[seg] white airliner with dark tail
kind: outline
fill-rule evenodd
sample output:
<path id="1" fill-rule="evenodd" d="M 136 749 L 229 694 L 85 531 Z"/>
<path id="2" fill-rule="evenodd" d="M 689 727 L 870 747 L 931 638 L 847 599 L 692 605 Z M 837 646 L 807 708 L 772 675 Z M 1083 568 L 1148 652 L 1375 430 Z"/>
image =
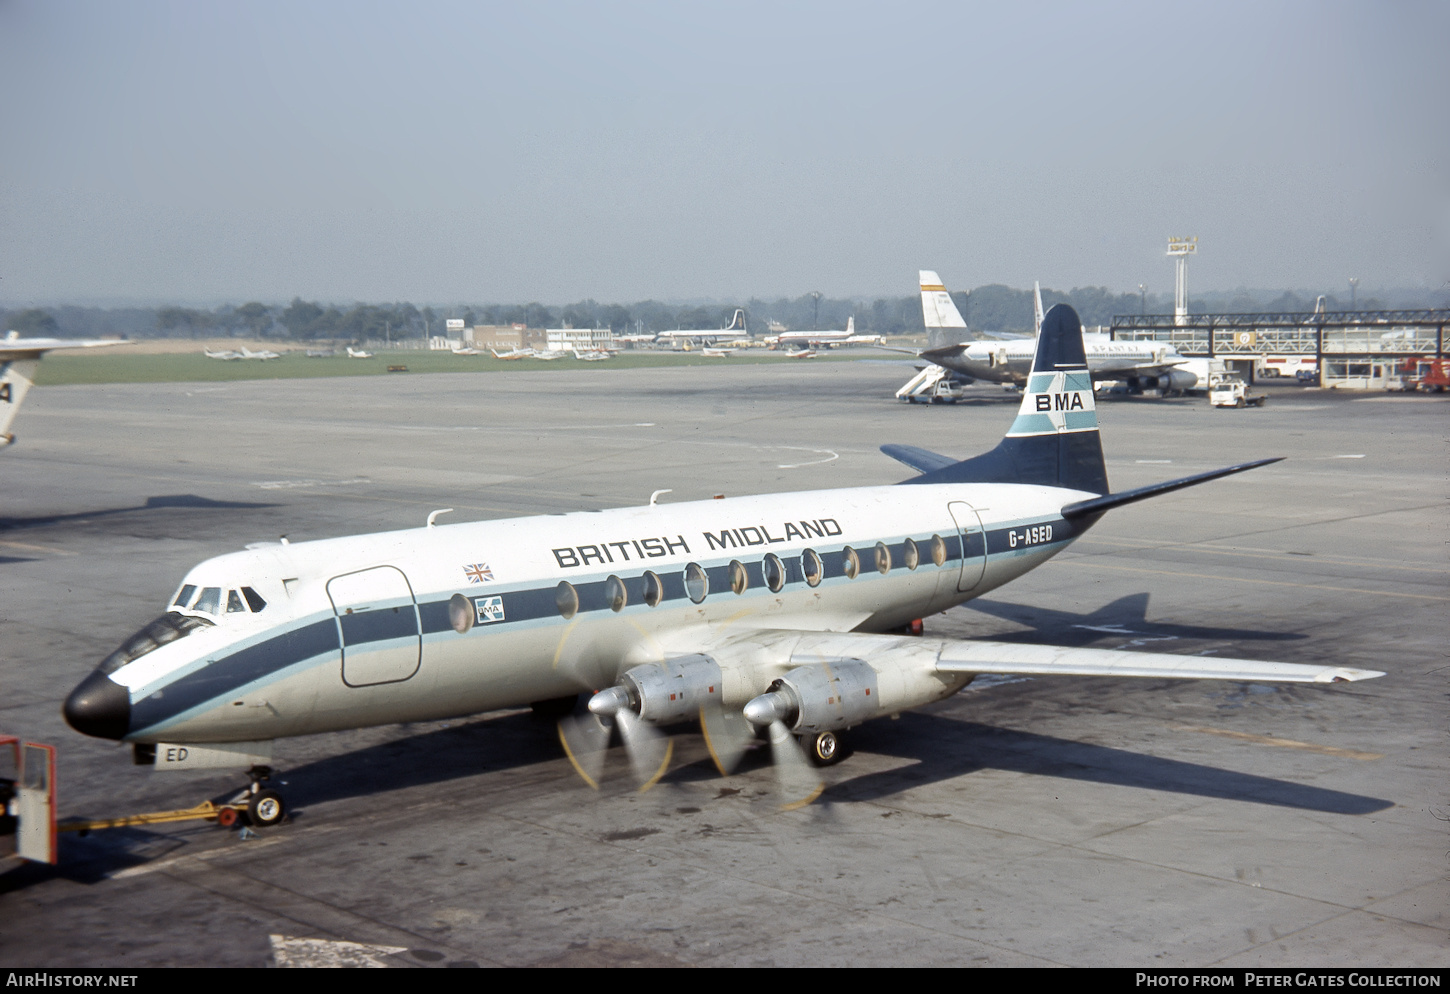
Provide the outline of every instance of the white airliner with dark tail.
<path id="1" fill-rule="evenodd" d="M 127 641 L 77 686 L 63 706 L 68 723 L 86 734 L 130 742 L 159 768 L 252 764 L 251 819 L 265 825 L 282 817 L 282 799 L 264 785 L 275 738 L 387 723 L 443 719 L 593 693 L 587 715 L 561 723 L 561 740 L 581 774 L 596 782 L 612 727 L 622 733 L 639 781 L 647 785 L 666 772 L 672 752 L 658 727 L 699 718 L 717 763 L 727 771 L 756 731 L 768 731 L 787 804 L 804 803 L 821 788 L 805 757 L 823 765 L 840 757 L 837 735 L 854 725 L 948 697 L 980 674 L 1034 674 L 1324 683 L 1379 677 L 1376 671 L 1220 658 L 921 637 L 919 620 L 997 588 L 1052 558 L 1112 508 L 1278 461 L 1263 459 L 1114 494 L 1108 488 L 1079 320 L 1073 309 L 1059 304 L 1046 315 L 1019 411 L 1006 437 L 990 452 L 962 462 L 912 446 L 885 446 L 886 452 L 921 472 L 901 485 L 845 488 L 438 526 L 393 532 L 292 544 L 265 544 L 203 562 L 186 574 L 165 613 Z"/>
<path id="2" fill-rule="evenodd" d="M 697 344 L 705 347 L 724 341 L 748 340 L 749 336 L 744 309 L 736 308 L 729 323 L 724 328 L 713 330 L 688 330 L 682 329 L 658 332 L 653 341 L 685 345 Z"/>
<path id="3" fill-rule="evenodd" d="M 120 339 L 93 339 L 23 338 L 11 330 L 0 342 L 0 447 L 7 446 L 14 441 L 10 428 L 26 395 L 33 383 L 38 364 L 42 356 L 49 351 L 79 348 L 94 348 L 130 344 Z"/>

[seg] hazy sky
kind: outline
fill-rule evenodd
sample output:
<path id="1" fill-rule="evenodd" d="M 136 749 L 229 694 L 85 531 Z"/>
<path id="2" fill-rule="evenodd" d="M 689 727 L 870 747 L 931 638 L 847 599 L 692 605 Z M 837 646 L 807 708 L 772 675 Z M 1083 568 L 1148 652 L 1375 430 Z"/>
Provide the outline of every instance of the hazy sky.
<path id="1" fill-rule="evenodd" d="M 1441 285 L 1450 275 L 1450 4 L 1389 2 L 1060 4 L 635 3 L 94 2 L 0 0 L 0 302 L 133 299 L 202 302 L 291 299 L 509 302 L 794 295 L 910 295 L 918 268 L 936 268 L 954 289 L 994 282 L 1172 292 L 1167 235 L 1198 235 L 1190 289 L 1249 287 L 1362 288 Z"/>

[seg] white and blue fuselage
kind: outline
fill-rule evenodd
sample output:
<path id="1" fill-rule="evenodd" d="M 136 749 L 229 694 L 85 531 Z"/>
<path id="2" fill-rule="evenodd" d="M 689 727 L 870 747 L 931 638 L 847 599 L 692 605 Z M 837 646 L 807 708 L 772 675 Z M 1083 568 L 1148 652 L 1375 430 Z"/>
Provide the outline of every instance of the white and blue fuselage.
<path id="1" fill-rule="evenodd" d="M 759 496 L 464 524 L 250 549 L 205 561 L 186 574 L 171 611 L 208 622 L 107 674 L 128 693 L 127 742 L 207 742 L 252 741 L 383 723 L 438 719 L 521 705 L 606 686 L 633 665 L 722 644 L 729 636 L 755 631 L 886 632 L 950 607 L 1017 578 L 1065 547 L 1082 529 L 1057 513 L 1064 503 L 1092 494 L 1036 486 L 984 484 L 874 487 Z M 733 682 L 738 705 L 763 691 L 791 661 L 788 653 L 768 656 Z M 914 706 L 957 691 L 967 678 L 939 679 L 927 671 L 929 682 L 898 707 Z M 265 604 L 252 612 L 244 588 Z"/>

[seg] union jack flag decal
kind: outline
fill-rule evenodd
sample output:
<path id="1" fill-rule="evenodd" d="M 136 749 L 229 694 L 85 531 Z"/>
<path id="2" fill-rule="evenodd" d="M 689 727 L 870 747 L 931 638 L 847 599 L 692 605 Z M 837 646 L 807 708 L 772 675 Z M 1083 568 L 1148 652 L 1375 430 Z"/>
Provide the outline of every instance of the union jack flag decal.
<path id="1" fill-rule="evenodd" d="M 466 565 L 462 568 L 470 583 L 481 583 L 493 580 L 493 573 L 486 563 L 479 563 L 478 564 Z"/>

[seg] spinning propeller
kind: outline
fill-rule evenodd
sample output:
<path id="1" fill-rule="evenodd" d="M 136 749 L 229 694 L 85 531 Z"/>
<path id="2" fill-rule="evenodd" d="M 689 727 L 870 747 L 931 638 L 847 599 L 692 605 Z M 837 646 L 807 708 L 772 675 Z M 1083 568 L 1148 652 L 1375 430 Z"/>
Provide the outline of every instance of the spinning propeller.
<path id="1" fill-rule="evenodd" d="M 629 670 L 618 684 L 596 693 L 588 702 L 589 715 L 568 717 L 559 723 L 559 737 L 573 766 L 589 786 L 598 789 L 607 750 L 617 727 L 628 754 L 632 771 L 642 793 L 661 779 L 673 755 L 673 742 L 658 730 L 656 723 L 672 723 L 698 716 L 709 753 L 723 776 L 733 771 L 757 736 L 756 728 L 767 729 L 784 811 L 804 806 L 817 798 L 825 786 L 787 725 L 797 712 L 788 690 L 771 691 L 749 702 L 742 711 L 727 710 L 720 704 L 718 667 L 704 656 L 665 664 L 648 664 Z"/>

